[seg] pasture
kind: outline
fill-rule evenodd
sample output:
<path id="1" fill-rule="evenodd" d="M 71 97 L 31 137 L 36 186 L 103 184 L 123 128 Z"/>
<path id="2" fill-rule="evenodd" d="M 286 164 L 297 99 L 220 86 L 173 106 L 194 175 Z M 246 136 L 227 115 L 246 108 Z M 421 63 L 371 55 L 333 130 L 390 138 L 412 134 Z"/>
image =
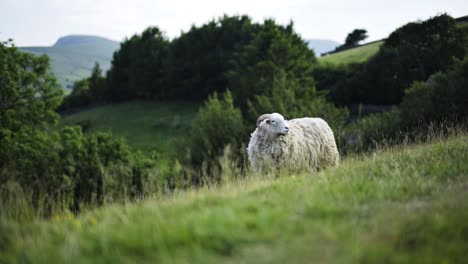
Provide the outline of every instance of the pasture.
<path id="1" fill-rule="evenodd" d="M 435 136 L 426 143 L 408 144 L 380 149 L 368 154 L 346 158 L 339 167 L 325 170 L 316 175 L 283 175 L 279 178 L 249 175 L 242 179 L 230 180 L 219 186 L 206 186 L 200 189 L 178 190 L 168 195 L 158 194 L 135 203 L 109 205 L 76 215 L 66 212 L 44 220 L 39 219 L 26 225 L 4 219 L 0 220 L 0 259 L 6 263 L 25 262 L 45 263 L 134 262 L 185 263 L 312 263 L 378 263 L 384 261 L 392 263 L 460 263 L 466 260 L 468 222 L 467 193 L 468 171 L 468 134 L 457 133 L 447 138 Z"/>

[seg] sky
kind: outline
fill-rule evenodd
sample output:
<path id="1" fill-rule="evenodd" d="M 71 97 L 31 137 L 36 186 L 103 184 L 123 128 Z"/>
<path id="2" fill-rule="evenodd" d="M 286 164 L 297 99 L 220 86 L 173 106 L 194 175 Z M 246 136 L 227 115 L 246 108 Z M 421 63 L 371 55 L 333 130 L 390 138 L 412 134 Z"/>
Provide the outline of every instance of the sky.
<path id="1" fill-rule="evenodd" d="M 427 18 L 443 13 L 456 17 L 468 15 L 468 0 L 401 0 L 383 1 L 361 0 L 357 1 L 319 0 L 239 0 L 233 1 L 209 0 L 80 0 L 0 0 L 0 42 L 12 38 L 17 46 L 52 46 L 59 37 L 73 34 L 96 35 L 119 41 L 138 33 L 150 26 L 158 26 L 170 39 L 179 36 L 182 31 L 187 31 L 192 24 L 200 25 L 224 14 L 231 15 L 249 15 L 255 22 L 260 22 L 267 18 L 272 18 L 282 25 L 292 20 L 296 31 L 305 39 L 313 38 L 328 39 L 343 42 L 347 34 L 356 28 L 365 28 L 368 32 L 368 41 L 376 40 L 387 37 L 393 30 L 409 22 Z"/>

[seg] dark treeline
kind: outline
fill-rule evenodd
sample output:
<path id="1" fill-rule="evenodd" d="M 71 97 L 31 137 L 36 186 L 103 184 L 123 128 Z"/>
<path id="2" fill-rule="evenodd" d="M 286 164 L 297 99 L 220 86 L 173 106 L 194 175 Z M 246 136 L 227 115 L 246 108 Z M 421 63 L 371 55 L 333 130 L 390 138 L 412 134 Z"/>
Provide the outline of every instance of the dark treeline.
<path id="1" fill-rule="evenodd" d="M 252 22 L 248 16 L 237 16 L 231 17 L 225 16 L 198 27 L 193 26 L 188 32 L 182 34 L 170 42 L 157 27 L 151 27 L 147 29 L 140 35 L 135 35 L 121 43 L 120 49 L 114 53 L 111 68 L 105 76 L 100 75 L 105 81 L 105 86 L 102 90 L 102 96 L 93 94 L 99 89 L 93 89 L 92 84 L 84 89 L 78 81 L 73 89 L 85 90 L 96 102 L 107 102 L 128 100 L 137 98 L 142 99 L 156 99 L 163 100 L 170 99 L 203 100 L 215 91 L 222 92 L 226 90 L 229 84 L 227 72 L 232 69 L 232 59 L 262 31 L 269 30 L 268 25 L 276 30 L 287 31 L 284 27 L 277 25 L 272 21 L 267 22 L 263 25 Z M 90 104 L 88 100 L 72 100 L 73 94 L 63 103 L 63 109 Z"/>

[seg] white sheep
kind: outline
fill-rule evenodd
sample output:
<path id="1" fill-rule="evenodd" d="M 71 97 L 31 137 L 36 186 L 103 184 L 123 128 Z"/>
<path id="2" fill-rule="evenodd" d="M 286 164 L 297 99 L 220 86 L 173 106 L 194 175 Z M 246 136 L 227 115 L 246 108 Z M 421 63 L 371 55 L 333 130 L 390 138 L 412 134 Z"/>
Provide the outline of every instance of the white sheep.
<path id="1" fill-rule="evenodd" d="M 257 119 L 257 128 L 252 134 L 247 150 L 250 163 L 254 170 L 260 172 L 267 172 L 274 168 L 277 172 L 284 169 L 290 171 L 298 172 L 306 170 L 310 172 L 316 171 L 327 166 L 336 166 L 339 162 L 339 154 L 334 137 L 333 132 L 327 123 L 322 118 L 304 118 L 294 119 L 287 121 L 281 114 L 275 113 L 270 114 L 264 114 Z"/>

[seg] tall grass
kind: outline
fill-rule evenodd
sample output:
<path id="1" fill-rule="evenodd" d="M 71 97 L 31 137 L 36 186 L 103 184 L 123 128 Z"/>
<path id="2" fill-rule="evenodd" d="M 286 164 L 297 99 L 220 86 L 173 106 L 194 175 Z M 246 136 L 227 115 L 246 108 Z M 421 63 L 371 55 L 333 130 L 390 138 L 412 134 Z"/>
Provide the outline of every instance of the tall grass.
<path id="1" fill-rule="evenodd" d="M 365 154 L 348 156 L 339 167 L 326 169 L 315 175 L 283 175 L 279 177 L 253 175 L 247 171 L 237 171 L 235 162 L 226 158 L 221 160 L 223 181 L 188 190 L 177 189 L 169 193 L 159 193 L 135 203 L 109 204 L 99 209 L 93 209 L 76 216 L 64 212 L 49 219 L 34 221 L 24 226 L 0 217 L 0 259 L 10 262 L 24 262 L 33 261 L 39 263 L 62 262 L 155 262 L 210 263 L 229 262 L 282 263 L 286 262 L 305 263 L 316 262 L 349 263 L 402 262 L 421 263 L 434 262 L 459 263 L 466 259 L 468 244 L 466 239 L 467 219 L 468 136 L 466 132 L 454 129 L 450 135 L 434 132 L 420 139 L 393 147 L 383 146 Z"/>

